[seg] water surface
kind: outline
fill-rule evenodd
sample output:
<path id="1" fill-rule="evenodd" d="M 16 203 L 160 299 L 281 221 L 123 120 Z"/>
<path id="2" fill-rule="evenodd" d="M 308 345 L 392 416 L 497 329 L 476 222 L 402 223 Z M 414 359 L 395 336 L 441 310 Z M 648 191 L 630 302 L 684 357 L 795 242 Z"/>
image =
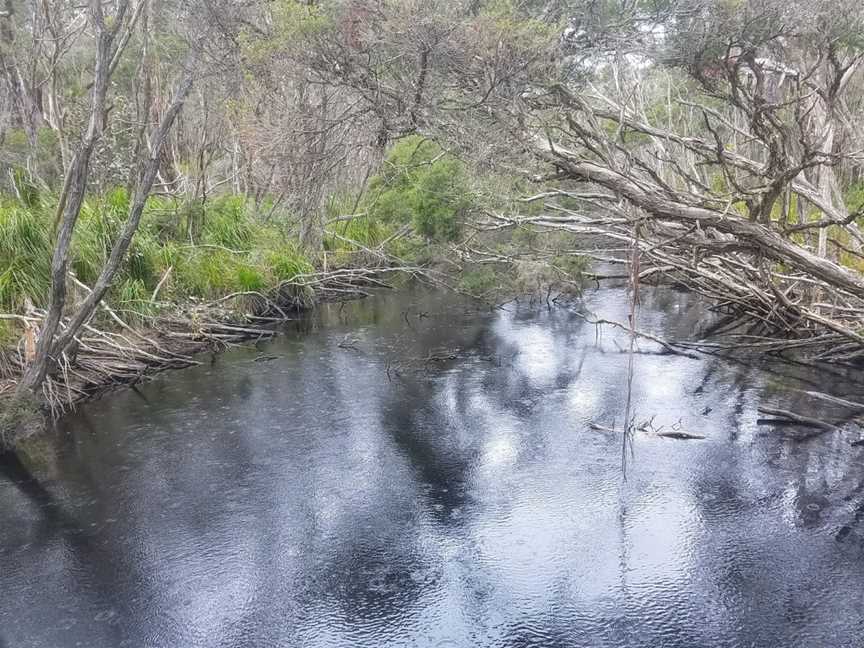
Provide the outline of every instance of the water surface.
<path id="1" fill-rule="evenodd" d="M 626 336 L 585 323 L 568 309 L 510 305 L 500 310 L 480 309 L 451 296 L 421 292 L 327 306 L 273 342 L 227 353 L 190 370 L 166 374 L 139 388 L 110 395 L 62 421 L 57 432 L 0 461 L 0 647 L 52 647 L 449 647 L 861 647 L 864 641 L 864 450 L 850 446 L 855 430 L 800 442 L 789 437 L 804 431 L 756 425 L 760 402 L 823 417 L 843 414 L 800 393 L 810 388 L 850 397 L 864 392 L 859 375 L 661 355 L 651 343 L 641 343 L 632 388 L 637 419 L 706 436 L 702 441 L 660 439 L 647 429 L 636 433 L 626 481 L 622 477 L 620 436 L 590 429 L 591 422 L 621 428 L 627 375 Z M 658 290 L 645 293 L 639 327 L 670 337 L 693 336 L 710 321 L 706 312 L 686 296 Z M 605 290 L 586 295 L 586 306 L 597 315 L 624 321 L 628 302 L 623 291 Z"/>

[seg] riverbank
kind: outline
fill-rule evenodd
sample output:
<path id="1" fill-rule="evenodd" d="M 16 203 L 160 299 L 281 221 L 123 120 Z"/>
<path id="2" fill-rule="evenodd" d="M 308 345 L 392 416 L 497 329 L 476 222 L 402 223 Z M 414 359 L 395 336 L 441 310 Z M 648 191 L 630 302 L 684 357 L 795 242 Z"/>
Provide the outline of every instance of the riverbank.
<path id="1" fill-rule="evenodd" d="M 411 271 L 403 268 L 367 268 L 343 268 L 299 275 L 266 291 L 236 292 L 212 302 L 177 305 L 132 326 L 107 304 L 103 304 L 102 319 L 109 325 L 104 328 L 88 325 L 72 357 L 64 357 L 43 384 L 43 398 L 20 398 L 15 392 L 17 380 L 27 361 L 28 345 L 25 335 L 20 344 L 1 350 L 3 375 L 0 381 L 0 450 L 13 447 L 20 440 L 37 433 L 46 426 L 48 420 L 115 389 L 132 386 L 160 372 L 202 364 L 201 353 L 218 352 L 249 341 L 270 338 L 278 334 L 280 326 L 323 302 L 344 301 L 366 297 L 369 289 L 389 287 L 386 277 Z M 42 313 L 34 308 L 31 315 L 18 317 L 27 330 L 37 330 Z"/>

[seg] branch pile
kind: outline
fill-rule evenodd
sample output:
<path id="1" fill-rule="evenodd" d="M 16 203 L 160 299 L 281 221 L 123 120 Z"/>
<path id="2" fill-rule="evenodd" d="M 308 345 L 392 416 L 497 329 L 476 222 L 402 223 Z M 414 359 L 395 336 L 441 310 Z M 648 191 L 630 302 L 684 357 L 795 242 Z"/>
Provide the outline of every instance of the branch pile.
<path id="1" fill-rule="evenodd" d="M 172 304 L 161 304 L 157 314 L 135 313 L 142 326 L 131 326 L 104 300 L 100 302 L 103 315 L 84 324 L 74 338 L 74 345 L 52 360 L 54 370 L 47 375 L 42 387 L 43 398 L 55 416 L 73 407 L 76 403 L 117 386 L 134 384 L 156 372 L 199 364 L 193 354 L 209 349 L 220 349 L 254 339 L 269 338 L 277 333 L 276 327 L 315 302 L 366 296 L 370 288 L 388 287 L 381 277 L 392 272 L 413 272 L 411 268 L 343 269 L 299 275 L 267 292 L 248 292 L 231 294 L 212 302 L 194 304 L 181 309 Z M 30 307 L 28 314 L 0 315 L 0 319 L 15 320 L 22 324 L 24 333 L 16 348 L 0 351 L 0 398 L 13 394 L 17 381 L 33 358 L 38 334 L 46 319 L 46 311 Z M 67 328 L 71 318 L 65 317 L 60 320 L 60 331 Z M 86 290 L 73 276 L 71 281 Z"/>

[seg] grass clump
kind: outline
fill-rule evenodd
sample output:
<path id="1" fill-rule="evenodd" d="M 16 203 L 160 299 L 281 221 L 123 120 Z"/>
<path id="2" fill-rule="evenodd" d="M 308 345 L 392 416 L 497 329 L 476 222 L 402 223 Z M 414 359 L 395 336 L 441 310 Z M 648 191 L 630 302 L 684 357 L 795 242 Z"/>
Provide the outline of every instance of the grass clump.
<path id="1" fill-rule="evenodd" d="M 190 212 L 188 206 L 158 196 L 149 200 L 134 238 L 107 296 L 107 301 L 133 319 L 151 314 L 157 309 L 153 297 L 157 285 L 165 278 L 155 301 L 180 303 L 192 299 L 213 300 L 235 292 L 266 292 L 301 275 L 314 272 L 313 265 L 294 242 L 287 238 L 277 223 L 262 223 L 243 196 L 217 197 L 203 206 L 194 230 L 198 232 L 193 241 L 188 240 Z M 25 205 L 19 200 L 0 197 L 0 309 L 6 312 L 22 312 L 28 301 L 38 307 L 46 306 L 51 280 L 50 267 L 53 250 L 53 223 L 57 200 L 42 196 Z M 117 189 L 100 196 L 89 196 L 82 206 L 71 249 L 70 269 L 79 281 L 90 286 L 97 280 L 128 216 L 129 197 L 125 189 Z M 364 242 L 378 241 L 380 224 L 372 224 L 365 233 Z M 283 287 L 292 297 L 310 299 L 309 289 Z M 17 328 L 4 322 L 0 336 L 14 338 Z M 352 225 L 348 236 L 364 237 L 359 225 Z"/>
<path id="2" fill-rule="evenodd" d="M 251 249 L 255 240 L 253 223 L 246 209 L 244 196 L 224 196 L 216 199 L 208 204 L 202 216 L 201 242 L 240 251 L 247 251 Z"/>
<path id="3" fill-rule="evenodd" d="M 21 310 L 27 300 L 38 306 L 43 306 L 47 297 L 51 282 L 50 267 L 52 250 L 47 222 L 38 208 L 32 209 L 0 201 L 0 308 L 14 312 Z"/>

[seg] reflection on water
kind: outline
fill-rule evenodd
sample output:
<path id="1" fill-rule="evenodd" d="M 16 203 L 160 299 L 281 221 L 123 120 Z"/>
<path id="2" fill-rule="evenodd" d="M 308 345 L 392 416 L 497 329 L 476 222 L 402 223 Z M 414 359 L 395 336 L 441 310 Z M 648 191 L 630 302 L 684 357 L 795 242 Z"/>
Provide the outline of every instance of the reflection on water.
<path id="1" fill-rule="evenodd" d="M 824 415 L 838 415 L 800 393 L 815 388 L 848 397 L 863 390 L 858 376 L 808 373 L 802 370 L 660 355 L 652 345 L 640 344 L 633 394 L 637 417 L 703 434 L 707 440 L 683 442 L 638 433 L 626 484 L 620 474 L 620 438 L 590 430 L 589 423 L 621 424 L 627 361 L 623 336 L 585 324 L 566 309 L 478 310 L 447 295 L 421 293 L 329 306 L 265 348 L 234 351 L 192 370 L 161 376 L 151 384 L 93 403 L 63 422 L 56 434 L 0 461 L 0 647 L 346 647 L 861 646 L 864 626 L 864 449 L 849 447 L 849 434 L 827 435 L 801 444 L 756 423 L 759 402 Z M 640 327 L 672 337 L 689 335 L 710 323 L 697 305 L 672 291 L 656 291 L 645 294 Z M 624 292 L 609 290 L 587 296 L 588 306 L 600 316 L 624 320 L 627 306 Z M 357 349 L 339 346 L 349 332 Z M 254 362 L 261 353 L 278 357 L 270 362 Z"/>

